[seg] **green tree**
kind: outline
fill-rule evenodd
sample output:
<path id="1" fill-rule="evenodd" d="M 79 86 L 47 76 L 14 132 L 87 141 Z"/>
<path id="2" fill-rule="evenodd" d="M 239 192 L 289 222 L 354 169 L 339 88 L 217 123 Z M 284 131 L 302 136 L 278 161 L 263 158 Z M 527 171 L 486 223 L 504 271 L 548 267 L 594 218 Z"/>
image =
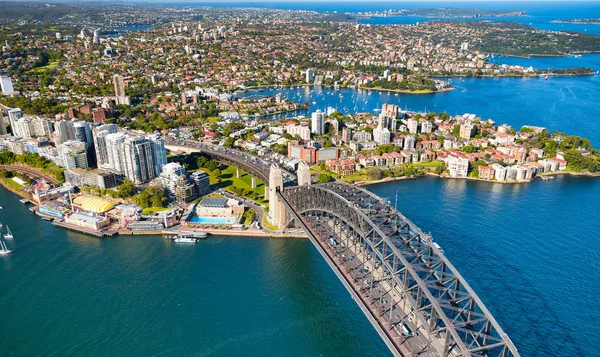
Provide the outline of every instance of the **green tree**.
<path id="1" fill-rule="evenodd" d="M 318 176 L 317 181 L 319 183 L 325 183 L 330 182 L 332 178 L 331 175 L 323 173 Z"/>
<path id="2" fill-rule="evenodd" d="M 135 191 L 135 188 L 132 181 L 128 179 L 125 179 L 121 185 L 117 188 L 118 197 L 121 198 L 127 198 L 132 197 Z"/>

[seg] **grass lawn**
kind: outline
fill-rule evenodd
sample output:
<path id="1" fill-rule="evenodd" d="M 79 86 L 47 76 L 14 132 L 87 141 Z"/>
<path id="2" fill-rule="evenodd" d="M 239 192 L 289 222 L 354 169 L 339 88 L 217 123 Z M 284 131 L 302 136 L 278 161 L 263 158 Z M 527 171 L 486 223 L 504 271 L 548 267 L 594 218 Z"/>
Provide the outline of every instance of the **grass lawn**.
<path id="1" fill-rule="evenodd" d="M 439 167 L 443 165 L 443 162 L 441 161 L 430 161 L 432 162 L 427 162 L 411 163 L 410 166 L 415 167 Z"/>
<path id="2" fill-rule="evenodd" d="M 265 184 L 261 181 L 257 179 L 256 181 L 257 187 L 252 189 L 251 184 L 252 176 L 245 172 L 240 170 L 241 177 L 239 178 L 236 177 L 236 167 L 221 165 L 221 174 L 218 178 L 212 173 L 207 170 L 203 169 L 210 177 L 210 183 L 224 189 L 229 189 L 232 187 L 244 188 L 246 191 L 253 192 L 258 192 L 259 194 L 264 196 L 265 192 Z M 217 182 L 220 177 L 221 182 Z"/>
<path id="3" fill-rule="evenodd" d="M 151 215 L 155 213 L 165 211 L 170 209 L 171 208 L 155 207 L 148 207 L 150 208 L 145 208 L 142 210 L 142 214 L 147 215 Z"/>
<path id="4" fill-rule="evenodd" d="M 56 68 L 60 63 L 59 61 L 55 61 L 57 62 L 52 62 L 45 66 L 36 68 L 29 71 L 30 72 L 39 73 Z"/>
<path id="5" fill-rule="evenodd" d="M 13 180 L 12 178 L 0 178 L 5 185 L 19 192 L 24 192 L 21 185 Z"/>

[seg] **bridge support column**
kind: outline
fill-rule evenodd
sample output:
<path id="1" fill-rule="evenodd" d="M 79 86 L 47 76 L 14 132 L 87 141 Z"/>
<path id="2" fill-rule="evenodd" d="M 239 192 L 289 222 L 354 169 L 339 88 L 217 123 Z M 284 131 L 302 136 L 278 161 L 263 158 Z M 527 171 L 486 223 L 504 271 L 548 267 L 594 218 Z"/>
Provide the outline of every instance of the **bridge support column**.
<path id="1" fill-rule="evenodd" d="M 278 193 L 279 191 L 283 191 L 283 187 L 284 187 L 282 170 L 277 164 L 273 164 L 270 169 L 269 180 L 269 220 L 270 224 L 274 225 L 282 229 L 285 224 L 285 209 L 282 202 L 279 200 Z"/>
<path id="2" fill-rule="evenodd" d="M 253 175 L 251 178 L 251 188 L 255 188 L 257 187 L 256 183 L 256 179 Z"/>
<path id="3" fill-rule="evenodd" d="M 297 174 L 298 186 L 309 185 L 311 184 L 311 178 L 310 169 L 308 165 L 305 161 L 300 161 L 299 166 L 298 164 Z"/>

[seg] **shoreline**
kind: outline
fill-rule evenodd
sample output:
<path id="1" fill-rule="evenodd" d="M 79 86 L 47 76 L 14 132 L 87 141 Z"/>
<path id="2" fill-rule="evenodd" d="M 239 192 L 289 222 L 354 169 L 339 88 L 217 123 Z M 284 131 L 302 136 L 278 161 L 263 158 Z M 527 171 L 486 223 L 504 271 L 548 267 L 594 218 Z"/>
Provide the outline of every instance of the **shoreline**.
<path id="1" fill-rule="evenodd" d="M 160 231 L 133 231 L 118 229 L 113 232 L 116 234 L 106 234 L 111 229 L 91 232 L 76 226 L 65 223 L 56 219 L 56 217 L 43 214 L 33 207 L 30 207 L 29 210 L 38 217 L 44 220 L 52 219 L 52 226 L 74 231 L 83 234 L 100 238 L 123 236 L 138 236 L 159 235 L 164 237 L 168 233 L 175 233 L 189 231 L 194 231 L 194 229 L 183 229 L 180 224 L 178 229 L 164 229 Z M 279 233 L 265 231 L 225 229 L 204 229 L 198 230 L 216 236 L 232 236 L 237 238 L 278 239 L 307 239 L 306 235 L 284 233 L 278 234 Z M 24 199 L 28 199 L 33 206 L 40 207 L 29 199 L 32 198 L 24 193 L 20 193 L 9 186 L 2 180 L 0 180 L 0 185 L 8 191 Z"/>
<path id="2" fill-rule="evenodd" d="M 441 179 L 455 179 L 471 181 L 493 183 L 506 185 L 523 184 L 528 184 L 533 182 L 537 178 L 562 175 L 580 177 L 600 178 L 600 173 L 583 173 L 559 171 L 560 172 L 543 173 L 534 177 L 530 180 L 514 181 L 500 181 L 484 179 L 473 177 L 452 177 L 428 172 L 421 175 L 413 176 L 389 177 L 374 181 L 358 181 L 351 184 L 362 188 L 363 187 L 382 183 L 398 181 L 418 179 L 422 177 L 433 177 Z"/>

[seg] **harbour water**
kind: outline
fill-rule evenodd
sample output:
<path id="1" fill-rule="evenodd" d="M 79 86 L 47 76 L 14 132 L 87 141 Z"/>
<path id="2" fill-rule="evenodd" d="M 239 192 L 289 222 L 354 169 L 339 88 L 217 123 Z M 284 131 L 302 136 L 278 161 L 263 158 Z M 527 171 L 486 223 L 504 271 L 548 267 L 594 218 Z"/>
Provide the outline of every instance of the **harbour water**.
<path id="1" fill-rule="evenodd" d="M 182 246 L 158 237 L 120 237 L 100 240 L 58 228 L 32 215 L 14 195 L 0 187 L 0 222 L 9 224 L 16 238 L 6 244 L 15 252 L 0 258 L 0 355 L 64 355 L 267 356 L 386 356 L 388 350 L 324 261 L 307 240 L 275 240 L 226 237 L 211 237 L 194 245 Z M 436 240 L 499 321 L 524 356 L 549 357 L 596 356 L 600 338 L 599 267 L 600 179 L 562 176 L 547 182 L 538 180 L 526 185 L 509 185 L 428 178 L 378 184 L 368 188 L 394 202 L 398 191 L 397 208 Z M 589 137 L 596 146 L 600 146 L 600 80 L 599 76 L 556 78 L 453 79 L 456 91 L 430 95 L 410 95 L 362 91 L 295 88 L 263 89 L 260 94 L 282 93 L 285 97 L 311 103 L 310 110 L 332 108 L 371 111 L 385 103 L 395 103 L 410 110 L 445 111 L 456 114 L 468 112 L 515 126 L 530 124 Z M 600 56 L 594 55 L 581 58 L 527 59 L 497 58 L 493 60 L 544 68 L 580 63 L 595 70 L 600 69 Z"/>

